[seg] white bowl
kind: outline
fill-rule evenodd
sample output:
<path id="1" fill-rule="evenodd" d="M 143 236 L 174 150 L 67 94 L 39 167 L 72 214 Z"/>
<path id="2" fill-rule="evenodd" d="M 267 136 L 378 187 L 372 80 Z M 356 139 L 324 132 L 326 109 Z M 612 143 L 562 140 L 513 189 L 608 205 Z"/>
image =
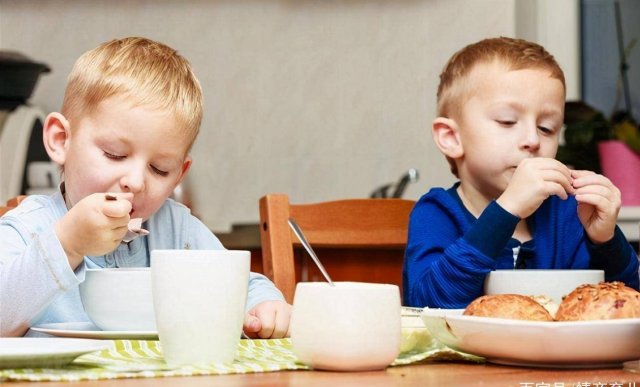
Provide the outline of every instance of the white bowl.
<path id="1" fill-rule="evenodd" d="M 151 273 L 150 268 L 116 268 L 112 269 L 87 269 L 85 280 L 80 286 L 80 295 L 86 313 L 96 326 L 105 331 L 156 331 L 151 282 Z"/>
<path id="2" fill-rule="evenodd" d="M 296 288 L 290 325 L 292 348 L 299 360 L 315 369 L 338 371 L 366 371 L 383 369 L 393 362 L 399 353 L 401 338 L 400 294 L 397 285 L 348 282 L 334 282 L 335 287 L 323 282 L 303 282 L 297 284 Z"/>
<path id="3" fill-rule="evenodd" d="M 485 294 L 518 294 L 534 296 L 539 295 L 543 295 L 548 297 L 556 303 L 561 303 L 563 297 L 580 285 L 585 284 L 596 284 L 604 280 L 604 272 L 601 270 L 569 270 L 551 269 L 547 270 L 525 269 L 517 269 L 513 270 L 498 270 L 490 272 L 486 277 L 484 287 Z"/>

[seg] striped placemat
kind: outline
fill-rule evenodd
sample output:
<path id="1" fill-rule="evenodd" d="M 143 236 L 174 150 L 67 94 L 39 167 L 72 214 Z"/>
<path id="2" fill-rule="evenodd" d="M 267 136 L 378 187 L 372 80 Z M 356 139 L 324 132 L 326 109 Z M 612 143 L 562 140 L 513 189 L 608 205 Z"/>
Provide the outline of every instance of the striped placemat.
<path id="1" fill-rule="evenodd" d="M 205 366 L 187 366 L 179 368 L 168 368 L 164 361 L 159 341 L 131 340 L 114 340 L 112 348 L 80 356 L 64 368 L 6 369 L 0 371 L 0 381 L 72 381 L 129 378 L 146 378 L 264 372 L 287 370 L 308 370 L 307 366 L 299 362 L 292 350 L 290 339 L 272 339 L 270 340 L 241 340 L 233 363 L 215 363 Z M 448 360 L 482 362 L 481 358 L 454 351 L 434 341 L 432 345 L 421 352 L 401 354 L 391 366 L 406 365 L 422 361 Z"/>

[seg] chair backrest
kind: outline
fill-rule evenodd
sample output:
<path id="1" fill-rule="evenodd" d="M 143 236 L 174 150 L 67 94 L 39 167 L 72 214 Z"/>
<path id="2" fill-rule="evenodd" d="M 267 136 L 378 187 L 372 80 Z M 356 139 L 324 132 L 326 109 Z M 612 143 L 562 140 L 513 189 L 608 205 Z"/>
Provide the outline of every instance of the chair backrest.
<path id="1" fill-rule="evenodd" d="M 391 282 L 400 285 L 401 281 L 402 262 L 407 239 L 409 216 L 415 202 L 410 200 L 396 199 L 356 199 L 332 201 L 310 204 L 290 204 L 288 196 L 284 194 L 270 194 L 260 198 L 260 226 L 263 269 L 265 273 L 283 293 L 288 302 L 292 303 L 297 279 L 305 280 L 304 274 L 297 270 L 294 257 L 294 246 L 299 252 L 301 245 L 287 224 L 289 216 L 295 220 L 327 269 L 333 280 L 344 280 L 376 282 L 375 273 L 368 270 L 383 272 L 382 278 L 393 278 Z M 334 272 L 320 252 L 326 249 L 339 249 L 338 262 L 334 263 Z M 338 272 L 339 265 L 349 266 L 349 252 L 359 250 L 359 266 Z M 379 261 L 381 266 L 376 268 L 369 258 L 375 257 L 374 250 L 386 250 L 386 256 Z M 389 262 L 389 253 L 393 254 L 393 262 Z M 302 251 L 300 257 L 309 262 L 310 258 L 302 256 Z M 310 262 L 309 271 L 316 268 Z"/>
<path id="2" fill-rule="evenodd" d="M 27 197 L 26 195 L 22 195 L 15 197 L 11 198 L 7 201 L 5 206 L 0 206 L 0 216 L 12 209 L 18 206 L 19 203 Z"/>

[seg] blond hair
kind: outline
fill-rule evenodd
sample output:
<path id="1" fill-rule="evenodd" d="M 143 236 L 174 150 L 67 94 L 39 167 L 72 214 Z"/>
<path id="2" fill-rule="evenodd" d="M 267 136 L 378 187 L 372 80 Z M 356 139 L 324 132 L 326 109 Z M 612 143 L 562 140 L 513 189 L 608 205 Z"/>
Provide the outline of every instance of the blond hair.
<path id="1" fill-rule="evenodd" d="M 181 129 L 189 140 L 189 150 L 197 136 L 201 124 L 203 99 L 201 87 L 188 61 L 174 49 L 163 44 L 142 37 L 128 37 L 107 42 L 83 54 L 76 62 L 69 76 L 62 107 L 62 112 L 71 122 L 82 115 L 91 113 L 101 101 L 116 95 L 124 97 L 135 106 L 146 106 L 172 113 Z"/>
<path id="2" fill-rule="evenodd" d="M 472 92 L 468 78 L 473 69 L 479 64 L 488 64 L 497 62 L 506 66 L 510 71 L 528 69 L 537 69 L 549 71 L 550 77 L 560 81 L 566 89 L 564 73 L 552 55 L 544 49 L 541 45 L 521 39 L 517 39 L 505 37 L 487 39 L 468 45 L 457 52 L 450 58 L 440 75 L 440 82 L 437 93 L 438 116 L 450 118 L 458 115 Z M 457 176 L 457 169 L 453 160 L 447 157 L 453 174 Z"/>

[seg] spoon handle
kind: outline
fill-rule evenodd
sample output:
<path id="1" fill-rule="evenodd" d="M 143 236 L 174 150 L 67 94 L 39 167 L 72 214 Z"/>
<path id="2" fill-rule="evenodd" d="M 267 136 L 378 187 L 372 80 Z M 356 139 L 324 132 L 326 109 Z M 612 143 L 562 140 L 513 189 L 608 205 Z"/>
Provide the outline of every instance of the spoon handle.
<path id="1" fill-rule="evenodd" d="M 333 282 L 330 278 L 327 272 L 312 248 L 306 239 L 304 235 L 299 227 L 295 221 L 290 217 L 287 222 L 295 234 L 302 244 L 305 249 L 314 261 L 317 266 L 325 278 L 331 286 L 335 286 Z"/>

